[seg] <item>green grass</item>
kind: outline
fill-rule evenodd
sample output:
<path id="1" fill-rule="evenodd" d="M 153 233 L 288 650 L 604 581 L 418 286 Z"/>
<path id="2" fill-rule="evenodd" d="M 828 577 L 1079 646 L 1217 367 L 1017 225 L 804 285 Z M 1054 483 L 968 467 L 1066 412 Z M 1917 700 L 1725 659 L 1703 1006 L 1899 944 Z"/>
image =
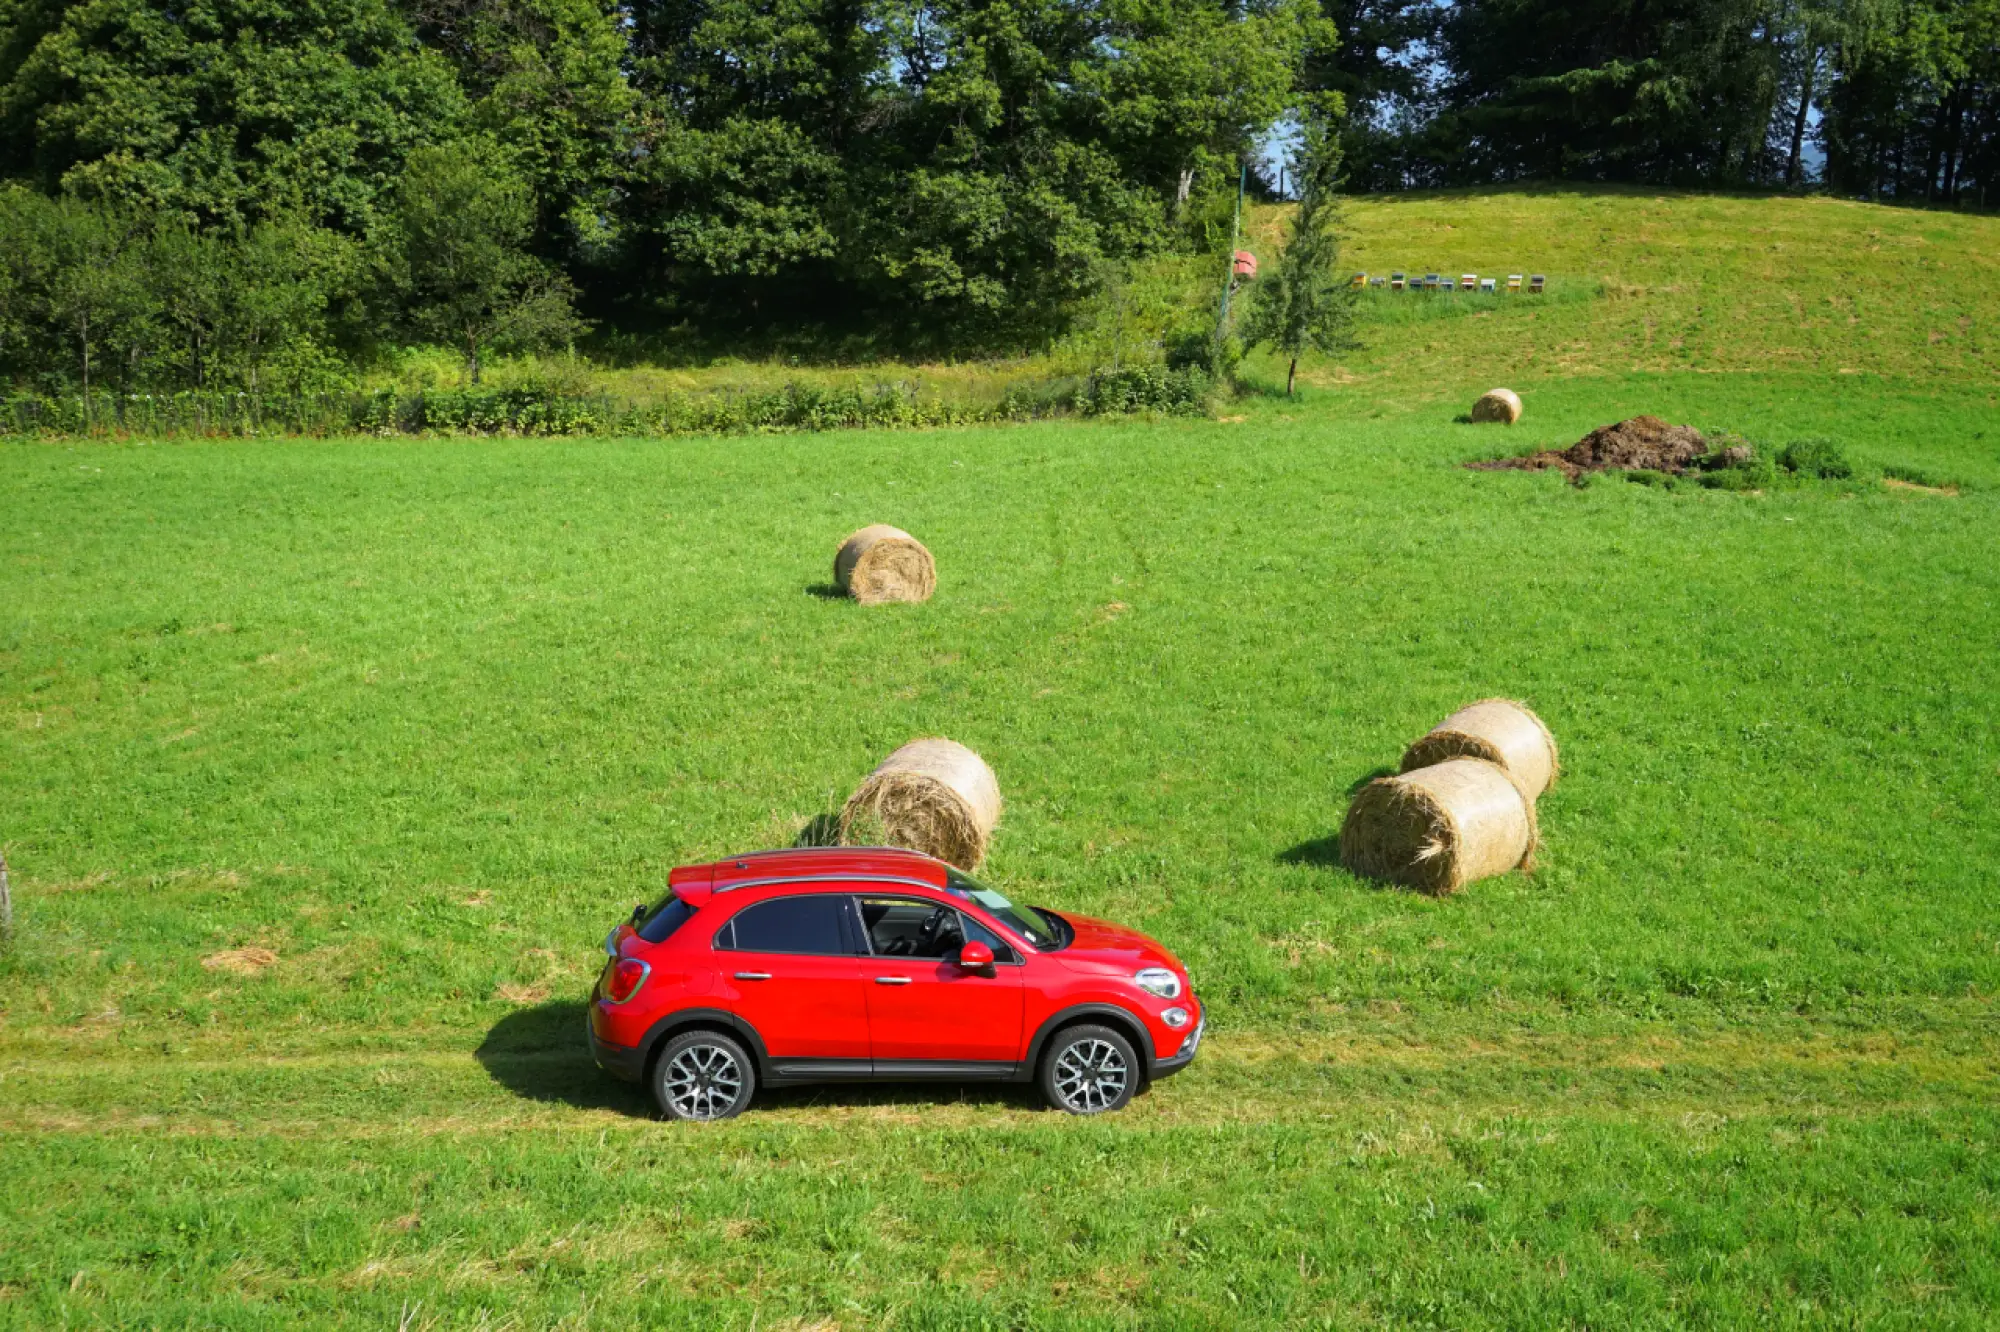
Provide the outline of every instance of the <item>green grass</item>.
<path id="1" fill-rule="evenodd" d="M 0 840 L 14 869 L 21 938 L 0 972 L 0 1326 L 714 1327 L 1989 1326 L 2000 1313 L 2000 944 L 1991 883 L 2000 860 L 1999 445 L 1990 378 L 1911 364 L 1689 375 L 1596 352 L 1597 372 L 1563 377 L 1452 345 L 1450 365 L 1377 348 L 1294 401 L 1253 394 L 1230 420 L 666 442 L 390 441 L 0 447 Z M 1015 1092 L 909 1088 L 783 1092 L 735 1123 L 691 1131 L 658 1123 L 580 1049 L 581 1005 L 606 925 L 681 862 L 789 840 L 897 742 L 940 732 L 993 762 L 1010 802 L 989 873 L 1021 897 L 1140 924 L 1181 953 L 1213 1008 L 1213 1038 L 1194 1067 L 1104 1123 L 1058 1119 Z M 1542 803 L 1543 866 L 1437 902 L 1352 879 L 1330 855 L 1348 790 L 1456 704 L 1495 693 L 1529 698 L 1562 738 L 1567 773 Z M 1831 439 L 1855 475 L 1744 494 L 1462 471 L 1461 460 L 1555 444 L 1642 409 L 1781 445 Z M 815 594 L 846 531 L 885 517 L 921 534 L 942 563 L 935 602 L 867 611 Z M 1617 337 L 1596 298 L 1529 310 L 1552 340 Z M 1478 390 L 1514 380 L 1529 410 L 1513 431 L 1454 423 Z M 254 977 L 203 968 L 203 957 L 255 945 L 280 959 Z M 1954 482 L 1953 498 L 1885 487 L 1884 474 Z M 1742 338 L 1777 347 L 1792 331 L 1742 318 Z"/>

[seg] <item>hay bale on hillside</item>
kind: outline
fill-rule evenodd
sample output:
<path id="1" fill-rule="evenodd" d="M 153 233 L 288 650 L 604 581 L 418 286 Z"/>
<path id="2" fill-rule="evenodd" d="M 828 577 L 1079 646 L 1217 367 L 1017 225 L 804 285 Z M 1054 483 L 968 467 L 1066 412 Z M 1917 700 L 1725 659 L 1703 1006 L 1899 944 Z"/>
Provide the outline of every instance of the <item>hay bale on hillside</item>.
<path id="1" fill-rule="evenodd" d="M 851 795 L 841 812 L 841 840 L 847 844 L 879 842 L 920 851 L 970 871 L 984 859 L 1003 806 L 995 773 L 973 750 L 947 739 L 933 738 L 910 742 L 890 754 Z"/>
<path id="2" fill-rule="evenodd" d="M 1522 416 L 1523 406 L 1519 396 L 1509 389 L 1497 388 L 1481 396 L 1475 403 L 1471 412 L 1471 420 L 1476 423 L 1499 423 L 1509 425 L 1516 423 Z"/>
<path id="3" fill-rule="evenodd" d="M 1456 711 L 1409 747 L 1402 759 L 1401 770 L 1407 772 L 1459 757 L 1480 758 L 1499 764 L 1514 775 L 1533 800 L 1554 785 L 1560 772 L 1558 749 L 1552 733 L 1543 721 L 1523 703 L 1498 698 L 1483 700 Z"/>
<path id="4" fill-rule="evenodd" d="M 1534 802 L 1506 768 L 1479 758 L 1455 758 L 1436 765 L 1370 782 L 1353 800 L 1340 834 L 1341 860 L 1352 872 L 1438 895 L 1452 894 L 1471 881 L 1529 865 L 1537 842 Z"/>
<path id="5" fill-rule="evenodd" d="M 886 602 L 924 602 L 932 596 L 936 583 L 935 564 L 930 552 L 906 531 L 884 524 L 873 524 L 854 533 L 839 547 L 834 564 L 834 580 L 839 589 L 864 606 Z"/>

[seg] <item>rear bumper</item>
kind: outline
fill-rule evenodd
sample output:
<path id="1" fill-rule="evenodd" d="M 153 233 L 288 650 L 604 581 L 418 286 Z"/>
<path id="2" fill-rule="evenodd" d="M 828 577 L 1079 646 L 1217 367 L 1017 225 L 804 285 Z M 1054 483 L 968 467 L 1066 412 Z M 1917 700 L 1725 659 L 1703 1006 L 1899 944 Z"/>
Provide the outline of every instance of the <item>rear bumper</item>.
<path id="1" fill-rule="evenodd" d="M 625 1081 L 636 1082 L 641 1080 L 644 1070 L 644 1049 L 617 1045 L 604 1040 L 593 1030 L 589 1035 L 591 1048 L 595 1061 L 600 1068 Z"/>

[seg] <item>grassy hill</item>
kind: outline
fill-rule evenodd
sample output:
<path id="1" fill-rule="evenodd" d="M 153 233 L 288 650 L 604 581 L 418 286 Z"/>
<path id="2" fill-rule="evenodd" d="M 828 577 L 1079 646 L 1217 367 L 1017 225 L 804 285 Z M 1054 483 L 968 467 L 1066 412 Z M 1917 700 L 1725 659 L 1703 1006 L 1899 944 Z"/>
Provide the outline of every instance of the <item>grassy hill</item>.
<path id="1" fill-rule="evenodd" d="M 1357 205 L 1357 264 L 1551 273 L 1544 304 L 1394 313 L 1296 401 L 1254 392 L 1222 419 L 672 442 L 374 441 L 0 447 L 0 841 L 14 870 L 20 937 L 0 971 L 0 1326 L 819 1327 L 1990 1326 L 2000 1306 L 2000 948 L 1991 887 L 2000 859 L 2000 576 L 1990 281 L 1921 310 L 1879 288 L 1911 251 L 1991 275 L 1993 222 L 1821 202 L 1520 194 Z M 939 732 L 988 757 L 1010 800 L 989 873 L 1019 897 L 1139 924 L 1182 954 L 1214 1012 L 1213 1038 L 1193 1068 L 1102 1123 L 1058 1119 L 1012 1093 L 946 1087 L 784 1092 L 731 1124 L 687 1132 L 591 1069 L 578 1032 L 602 932 L 677 863 L 789 840 L 895 744 Z M 1542 803 L 1543 865 L 1438 902 L 1353 879 L 1330 854 L 1348 792 L 1456 704 L 1497 693 L 1530 699 L 1561 737 L 1568 773 Z M 1460 468 L 1646 409 L 1778 443 L 1828 435 L 1860 463 L 1856 477 L 1746 495 Z M 915 530 L 940 557 L 940 594 L 927 607 L 866 610 L 815 595 L 840 536 L 877 519 Z M 1458 423 L 1473 394 L 1502 381 L 1523 390 L 1529 416 L 1513 431 Z M 1874 275 L 1818 305 L 1785 273 Z M 1885 487 L 1882 469 L 1961 487 L 1954 496 Z"/>

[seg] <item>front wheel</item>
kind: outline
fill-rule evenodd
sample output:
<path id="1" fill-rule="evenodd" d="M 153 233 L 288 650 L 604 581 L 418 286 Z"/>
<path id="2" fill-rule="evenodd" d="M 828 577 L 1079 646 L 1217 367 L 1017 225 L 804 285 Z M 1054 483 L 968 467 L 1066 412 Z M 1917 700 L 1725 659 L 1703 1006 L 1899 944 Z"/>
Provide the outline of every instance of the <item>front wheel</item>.
<path id="1" fill-rule="evenodd" d="M 1138 1058 L 1128 1039 L 1109 1027 L 1083 1024 L 1058 1033 L 1043 1058 L 1039 1078 L 1041 1089 L 1050 1106 L 1077 1115 L 1099 1114 L 1123 1108 L 1137 1089 L 1141 1078 Z"/>
<path id="2" fill-rule="evenodd" d="M 713 1031 L 690 1031 L 671 1038 L 654 1062 L 650 1082 L 653 1095 L 663 1114 L 672 1120 L 711 1121 L 734 1117 L 748 1107 L 755 1090 L 756 1077 L 753 1062 L 742 1046 L 729 1037 Z"/>

